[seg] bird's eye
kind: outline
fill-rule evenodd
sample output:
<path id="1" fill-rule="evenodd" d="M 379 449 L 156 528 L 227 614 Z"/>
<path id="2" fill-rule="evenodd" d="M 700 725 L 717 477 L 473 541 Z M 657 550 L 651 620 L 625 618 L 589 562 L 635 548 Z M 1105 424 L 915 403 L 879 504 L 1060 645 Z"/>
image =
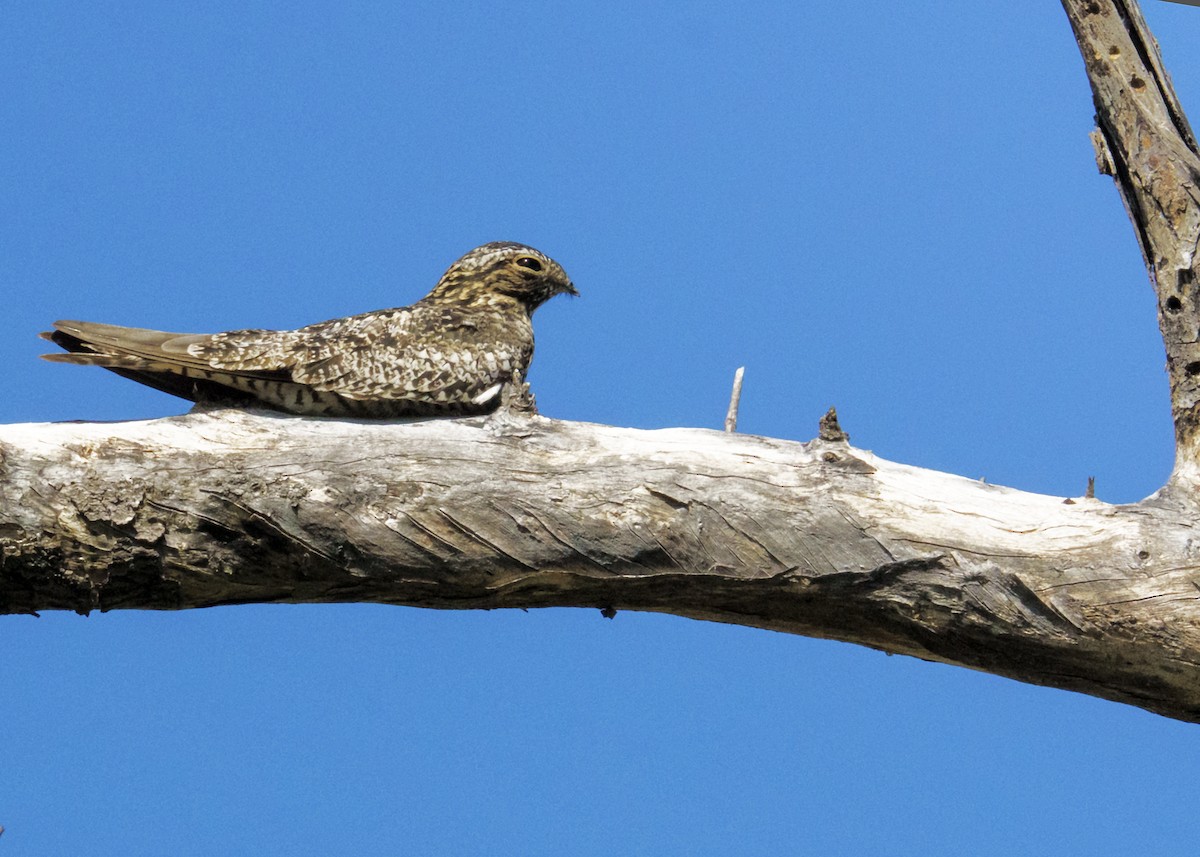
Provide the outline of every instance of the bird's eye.
<path id="1" fill-rule="evenodd" d="M 536 259 L 529 257 L 521 257 L 516 260 L 516 265 L 535 272 L 540 272 L 543 268 L 542 264 Z"/>

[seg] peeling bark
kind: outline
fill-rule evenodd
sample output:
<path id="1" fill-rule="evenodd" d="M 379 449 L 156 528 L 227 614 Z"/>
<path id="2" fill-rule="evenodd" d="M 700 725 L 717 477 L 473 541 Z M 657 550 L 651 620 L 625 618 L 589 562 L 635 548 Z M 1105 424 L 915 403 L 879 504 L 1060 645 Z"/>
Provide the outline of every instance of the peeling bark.
<path id="1" fill-rule="evenodd" d="M 654 611 L 842 640 L 1120 701 L 1200 723 L 1200 464 L 1200 271 L 1200 157 L 1153 41 L 1133 0 L 1064 0 L 1092 83 L 1099 127 L 1093 136 L 1099 168 L 1114 177 L 1138 236 L 1156 292 L 1169 369 L 1178 449 L 1173 477 L 1157 495 L 1131 506 L 1030 494 L 884 461 L 850 445 L 831 410 L 817 439 L 805 444 L 700 430 L 637 431 L 547 420 L 505 410 L 489 418 L 393 423 L 330 421 L 226 409 L 147 423 L 0 426 L 0 612 L 187 608 L 247 602 L 374 602 L 449 609 L 562 606 Z"/>

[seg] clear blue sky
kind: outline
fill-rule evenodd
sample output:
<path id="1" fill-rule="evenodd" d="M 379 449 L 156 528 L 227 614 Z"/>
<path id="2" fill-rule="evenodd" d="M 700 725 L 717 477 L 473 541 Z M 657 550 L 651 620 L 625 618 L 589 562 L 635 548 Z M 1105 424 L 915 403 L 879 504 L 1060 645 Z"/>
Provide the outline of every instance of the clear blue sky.
<path id="1" fill-rule="evenodd" d="M 547 416 L 642 427 L 720 425 L 734 368 L 747 365 L 742 430 L 805 441 L 832 404 L 856 443 L 892 459 L 1051 494 L 1078 495 L 1093 474 L 1102 500 L 1135 501 L 1159 487 L 1172 463 L 1168 394 L 1150 286 L 1114 186 L 1093 166 L 1091 97 L 1065 17 L 1055 2 L 668 3 L 439 3 L 7 3 L 0 12 L 0 280 L 4 296 L 0 422 L 147 418 L 183 412 L 185 403 L 100 371 L 44 364 L 36 332 L 62 316 L 184 331 L 291 326 L 415 300 L 460 253 L 487 240 L 523 240 L 559 259 L 583 293 L 539 310 L 532 382 Z M 661 616 L 570 611 L 459 613 L 354 605 L 0 619 L 0 854 L 17 855 L 401 854 L 1177 854 L 1195 851 L 1200 731 L 1129 707 L 850 646 Z M 1145 9 L 1185 105 L 1200 124 L 1200 9 L 1148 0 Z"/>

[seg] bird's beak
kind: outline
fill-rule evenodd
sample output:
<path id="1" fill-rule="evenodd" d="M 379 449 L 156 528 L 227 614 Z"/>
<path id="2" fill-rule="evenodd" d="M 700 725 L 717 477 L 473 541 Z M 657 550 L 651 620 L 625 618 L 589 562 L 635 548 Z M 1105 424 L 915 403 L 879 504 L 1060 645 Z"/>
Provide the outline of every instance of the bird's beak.
<path id="1" fill-rule="evenodd" d="M 565 280 L 559 289 L 559 293 L 565 293 L 577 297 L 579 296 L 579 292 L 570 280 Z"/>

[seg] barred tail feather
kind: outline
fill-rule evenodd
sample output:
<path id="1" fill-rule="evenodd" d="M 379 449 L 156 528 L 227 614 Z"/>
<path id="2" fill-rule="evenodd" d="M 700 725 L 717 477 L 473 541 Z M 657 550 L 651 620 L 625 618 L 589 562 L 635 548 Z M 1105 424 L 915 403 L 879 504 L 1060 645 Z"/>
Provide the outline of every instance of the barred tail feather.
<path id="1" fill-rule="evenodd" d="M 217 372 L 207 361 L 191 356 L 187 350 L 189 345 L 209 339 L 209 335 L 194 335 L 77 321 L 56 321 L 55 330 L 41 333 L 40 337 L 63 347 L 67 353 L 41 355 L 47 361 L 72 364 L 100 366 L 132 380 L 191 401 L 213 401 L 246 404 L 253 403 L 258 397 L 247 388 L 250 381 L 278 379 L 280 372 Z"/>

